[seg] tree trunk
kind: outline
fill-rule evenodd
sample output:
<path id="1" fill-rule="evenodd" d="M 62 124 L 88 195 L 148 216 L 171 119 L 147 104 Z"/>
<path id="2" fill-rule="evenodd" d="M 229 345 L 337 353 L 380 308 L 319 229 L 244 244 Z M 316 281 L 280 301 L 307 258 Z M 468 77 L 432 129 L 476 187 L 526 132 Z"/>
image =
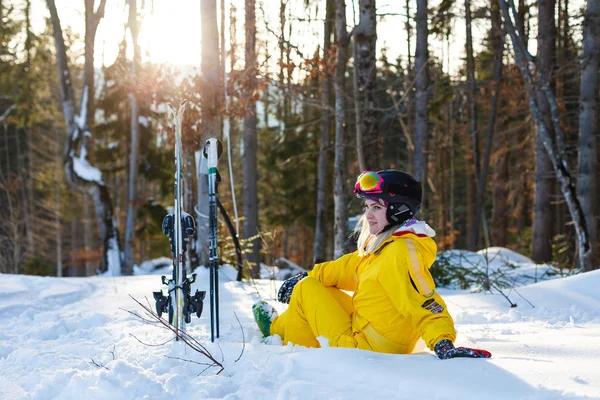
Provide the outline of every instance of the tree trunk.
<path id="1" fill-rule="evenodd" d="M 141 54 L 138 42 L 139 29 L 137 7 L 137 0 L 128 0 L 129 8 L 128 26 L 132 37 L 133 51 L 133 59 L 131 64 L 130 77 L 130 83 L 131 91 L 129 94 L 131 118 L 130 123 L 131 143 L 129 163 L 128 195 L 125 240 L 124 262 L 122 271 L 123 275 L 132 275 L 135 261 L 135 235 L 136 221 L 137 181 L 139 158 L 140 137 L 139 122 L 139 107 L 136 94 L 137 86 L 137 79 L 138 71 L 141 65 Z"/>
<path id="2" fill-rule="evenodd" d="M 32 133 L 30 115 L 33 109 L 31 67 L 31 59 L 33 46 L 32 41 L 33 34 L 31 31 L 31 0 L 26 0 L 25 5 L 25 15 L 26 31 L 25 48 L 26 52 L 25 73 L 26 85 L 27 91 L 26 95 L 27 109 L 25 112 L 23 123 L 26 135 L 27 147 L 27 169 L 26 174 L 27 182 L 26 187 L 27 203 L 26 222 L 28 246 L 28 252 L 35 257 L 38 253 L 34 239 L 34 227 L 36 219 L 37 207 L 34 206 L 34 198 L 33 191 L 34 182 L 32 178 L 33 168 Z"/>
<path id="3" fill-rule="evenodd" d="M 336 48 L 337 52 L 336 56 L 334 84 L 335 90 L 335 111 L 336 115 L 335 134 L 334 179 L 334 258 L 338 258 L 347 252 L 347 208 L 346 177 L 345 146 L 345 76 L 347 64 L 347 55 L 348 37 L 346 29 L 346 9 L 345 0 L 336 0 Z"/>
<path id="4" fill-rule="evenodd" d="M 377 38 L 376 25 L 376 0 L 359 0 L 359 24 L 356 30 L 354 40 L 356 48 L 355 60 L 358 82 L 358 98 L 360 113 L 361 132 L 363 141 L 365 168 L 369 170 L 382 169 L 379 145 L 378 121 L 379 117 L 376 108 L 375 94 L 377 86 L 376 65 L 376 42 Z"/>
<path id="5" fill-rule="evenodd" d="M 326 7 L 326 19 L 324 25 L 324 35 L 323 50 L 324 70 L 320 75 L 321 98 L 320 139 L 317 178 L 316 224 L 315 229 L 313 253 L 313 265 L 326 260 L 325 248 L 327 239 L 326 238 L 327 203 L 327 191 L 329 187 L 330 178 L 329 169 L 329 151 L 330 141 L 329 137 L 330 121 L 330 113 L 329 108 L 330 104 L 329 59 L 329 53 L 331 45 L 331 36 L 333 32 L 335 13 L 335 5 L 334 0 L 327 0 Z"/>
<path id="6" fill-rule="evenodd" d="M 77 276 L 75 272 L 81 265 L 81 249 L 79 237 L 78 232 L 78 221 L 73 218 L 70 223 L 70 252 L 69 263 L 66 269 L 66 276 L 69 277 Z M 85 194 L 82 195 L 85 196 Z"/>
<path id="7" fill-rule="evenodd" d="M 411 23 L 411 11 L 410 6 L 411 2 L 410 0 L 406 0 L 405 6 L 406 10 L 406 20 L 405 24 L 407 41 L 407 72 L 406 76 L 408 82 L 412 82 L 414 78 L 414 73 L 413 62 L 411 52 L 412 51 L 411 38 L 413 34 Z M 414 131 L 413 127 L 414 111 L 414 97 L 412 87 L 405 86 L 405 90 L 407 90 L 406 125 L 406 129 L 402 126 L 402 130 L 406 132 L 407 137 L 412 144 L 414 141 L 413 137 Z M 412 170 L 414 163 L 414 143 L 409 146 L 407 165 L 407 172 L 414 174 Z"/>
<path id="8" fill-rule="evenodd" d="M 352 42 L 352 48 L 354 63 L 352 78 L 353 86 L 353 94 L 355 117 L 356 144 L 357 154 L 357 160 L 360 171 L 370 170 L 366 165 L 365 156 L 365 151 L 366 149 L 364 145 L 362 116 L 361 111 L 361 97 L 358 80 L 357 55 L 357 50 L 356 37 Z M 371 169 L 379 170 L 380 169 L 376 166 Z"/>
<path id="9" fill-rule="evenodd" d="M 245 0 L 245 60 L 246 90 L 245 97 L 247 102 L 246 107 L 246 115 L 244 119 L 243 143 L 244 147 L 243 160 L 243 181 L 244 221 L 244 238 L 250 238 L 258 235 L 258 205 L 257 182 L 257 129 L 256 102 L 251 98 L 253 93 L 257 90 L 256 73 L 257 62 L 256 53 L 256 29 L 255 0 Z M 251 266 L 250 275 L 255 278 L 259 278 L 260 246 L 260 239 L 255 237 L 252 241 L 252 249 L 247 258 Z"/>
<path id="10" fill-rule="evenodd" d="M 476 179 L 475 164 L 473 157 L 472 141 L 469 134 L 468 129 L 465 133 L 466 127 L 461 130 L 461 138 L 464 144 L 461 146 L 464 151 L 464 172 L 466 191 L 466 208 L 465 212 L 466 216 L 466 234 L 463 242 L 465 247 L 470 250 L 476 250 L 472 245 L 473 241 L 475 224 L 474 225 L 476 202 Z"/>
<path id="11" fill-rule="evenodd" d="M 483 208 L 485 188 L 489 166 L 495 128 L 497 113 L 500 88 L 500 81 L 502 77 L 503 55 L 504 46 L 499 6 L 497 0 L 492 0 L 491 9 L 492 23 L 491 36 L 491 40 L 494 53 L 494 58 L 492 83 L 492 92 L 490 112 L 487 129 L 486 141 L 482 166 L 477 182 L 477 192 L 475 216 L 474 227 L 475 225 L 475 239 L 474 243 L 478 243 L 479 221 L 485 221 L 485 216 Z M 490 239 L 486 234 L 486 246 L 489 245 Z"/>
<path id="12" fill-rule="evenodd" d="M 282 230 L 282 257 L 288 259 L 289 259 L 289 229 L 291 229 L 287 227 L 283 227 Z"/>
<path id="13" fill-rule="evenodd" d="M 425 175 L 425 169 L 427 168 L 425 155 L 429 130 L 428 127 L 429 122 L 428 115 L 428 88 L 429 84 L 428 71 L 428 23 L 427 10 L 428 4 L 427 0 L 417 0 L 416 23 L 417 38 L 416 39 L 415 64 L 416 81 L 415 110 L 415 145 L 413 174 L 417 180 L 421 181 Z M 423 191 L 426 192 L 426 185 L 422 182 Z"/>
<path id="14" fill-rule="evenodd" d="M 456 244 L 456 236 L 454 227 L 456 223 L 455 210 L 455 203 L 456 171 L 455 153 L 456 151 L 455 139 L 456 123 L 452 122 L 450 125 L 450 146 L 449 150 L 450 154 L 450 160 L 449 185 L 450 183 L 449 191 L 450 195 L 449 204 L 449 215 L 448 217 L 451 239 L 449 243 L 450 248 L 454 248 Z M 453 107 L 450 101 L 450 109 L 448 115 L 453 116 Z"/>
<path id="15" fill-rule="evenodd" d="M 498 137 L 496 141 L 498 154 L 494 169 L 493 186 L 493 205 L 491 231 L 491 240 L 493 245 L 505 247 L 507 243 L 508 219 L 509 219 L 508 208 L 508 180 L 509 176 L 508 161 L 508 154 L 505 152 L 509 145 L 506 134 L 503 131 Z"/>
<path id="16" fill-rule="evenodd" d="M 91 212 L 90 208 L 89 199 L 87 196 L 83 196 L 83 238 L 85 253 L 85 276 L 90 276 L 95 274 L 95 270 L 89 257 L 89 252 L 93 249 L 92 240 L 92 229 Z"/>
<path id="17" fill-rule="evenodd" d="M 465 50 L 466 54 L 467 82 L 468 89 L 467 96 L 469 106 L 468 110 L 469 126 L 469 136 L 471 140 L 473 161 L 474 169 L 475 187 L 478 188 L 480 170 L 479 149 L 479 144 L 477 128 L 477 101 L 476 97 L 477 85 L 475 79 L 475 65 L 473 52 L 471 4 L 471 0 L 465 0 L 466 46 Z M 479 226 L 480 218 L 476 211 L 477 206 L 475 206 L 471 220 L 472 225 L 469 227 L 467 249 L 472 250 L 476 250 L 479 246 Z M 477 204 L 480 202 L 478 190 L 475 189 L 474 198 L 474 203 Z"/>
<path id="18" fill-rule="evenodd" d="M 527 25 L 526 23 L 526 19 L 529 13 L 529 5 L 527 4 L 527 0 L 519 0 L 518 5 L 517 19 L 516 23 L 516 27 L 518 31 L 523 33 L 523 39 L 526 46 L 528 46 L 529 30 L 525 28 L 529 26 L 529 20 L 527 19 Z"/>
<path id="19" fill-rule="evenodd" d="M 598 177 L 597 166 L 597 141 L 598 127 L 597 123 L 598 93 L 598 77 L 600 62 L 600 0 L 587 0 L 587 8 L 584 19 L 583 28 L 583 57 L 581 68 L 579 131 L 579 165 L 577 185 L 577 195 L 580 200 L 585 220 L 589 222 L 588 227 L 592 249 L 592 264 L 594 269 L 600 268 L 600 263 L 597 236 L 597 222 L 596 218 L 597 212 L 598 189 L 597 184 Z"/>
<path id="20" fill-rule="evenodd" d="M 5 223 L 7 232 L 7 236 L 9 236 L 8 243 L 10 247 L 7 251 L 7 259 L 12 270 L 7 266 L 5 271 L 18 274 L 23 252 L 21 245 L 22 240 L 20 232 L 21 228 L 20 225 L 22 216 L 22 212 L 19 206 L 19 201 L 18 194 L 12 192 L 6 189 L 6 203 L 7 223 Z M 15 177 L 11 178 L 10 146 L 9 145 L 7 123 L 0 125 L 3 127 L 5 150 L 4 157 L 6 161 L 6 177 L 2 177 L 6 182 L 2 182 L 3 186 L 5 185 L 12 184 Z M 7 116 L 10 111 L 6 111 L 0 118 L 0 123 Z M 14 109 L 17 105 L 12 105 L 10 109 Z"/>
<path id="21" fill-rule="evenodd" d="M 57 129 L 56 134 L 56 159 L 55 182 L 55 221 L 54 219 L 55 227 L 56 253 L 56 277 L 62 277 L 62 243 L 61 220 L 61 196 L 60 173 L 61 164 L 60 145 L 60 136 Z"/>
<path id="22" fill-rule="evenodd" d="M 493 187 L 493 205 L 491 231 L 491 241 L 494 246 L 506 246 L 507 242 L 508 218 L 508 181 L 509 177 L 508 162 L 508 155 L 507 150 L 509 146 L 507 133 L 501 128 L 496 137 L 497 161 L 494 166 Z M 488 134 L 495 129 L 496 116 L 497 112 L 500 87 L 500 81 L 502 77 L 502 62 L 504 46 L 504 35 L 501 25 L 501 18 L 499 5 L 497 0 L 492 0 L 491 16 L 492 24 L 491 38 L 494 55 L 493 78 L 492 108 L 488 124 Z M 488 161 L 484 161 L 485 166 Z"/>
<path id="23" fill-rule="evenodd" d="M 24 148 L 21 144 L 20 128 L 15 127 L 15 132 L 16 152 L 15 156 L 16 162 L 16 176 L 19 183 L 18 188 L 18 195 L 16 192 L 16 207 L 19 211 L 19 218 L 22 219 L 24 227 L 25 240 L 22 247 L 24 250 L 21 256 L 23 259 L 34 256 L 32 252 L 33 248 L 29 246 L 29 237 L 31 230 L 31 225 L 30 216 L 28 215 L 27 188 L 27 175 L 22 161 L 23 157 L 22 153 Z M 19 261 L 19 268 L 22 261 Z"/>
<path id="24" fill-rule="evenodd" d="M 219 33 L 217 25 L 217 0 L 201 0 L 202 52 L 201 56 L 202 84 L 200 89 L 201 101 L 201 108 L 202 130 L 200 138 L 200 150 L 204 148 L 206 140 L 212 137 L 221 138 L 221 106 L 223 97 L 221 87 L 221 71 L 219 41 Z M 201 265 L 207 265 L 208 261 L 209 235 L 209 229 L 208 220 L 201 215 L 209 215 L 208 198 L 208 171 L 203 170 L 198 176 L 198 193 L 197 206 L 200 213 L 197 218 L 197 230 L 196 255 Z"/>
<path id="25" fill-rule="evenodd" d="M 286 40 L 285 34 L 286 16 L 287 1 L 280 0 L 279 15 L 280 34 L 278 42 L 279 54 L 280 59 L 278 77 L 279 81 L 278 83 L 282 89 L 286 87 L 285 70 L 289 68 L 289 65 L 286 60 L 286 48 L 285 44 Z M 280 120 L 281 132 L 284 132 L 289 119 L 289 95 L 284 91 L 279 98 L 277 109 L 277 118 Z"/>
<path id="26" fill-rule="evenodd" d="M 542 134 L 540 132 L 541 128 L 538 123 L 536 134 L 536 161 L 533 232 L 532 251 L 532 260 L 538 263 L 547 262 L 552 260 L 553 213 L 552 204 L 548 199 L 554 192 L 554 177 L 552 163 L 544 147 Z M 538 0 L 538 55 L 536 68 L 545 76 L 552 77 L 555 63 L 555 44 L 556 34 L 554 10 L 555 6 L 555 0 Z M 540 87 L 537 91 L 537 100 L 544 124 L 550 136 L 554 137 L 550 112 L 548 102 Z"/>
<path id="27" fill-rule="evenodd" d="M 92 0 L 86 0 L 86 42 L 84 73 L 84 84 L 80 114 L 76 116 L 72 85 L 60 20 L 56 8 L 54 0 L 47 0 L 54 32 L 59 85 L 63 112 L 67 129 L 67 140 L 64 157 L 64 168 L 68 182 L 74 187 L 90 196 L 95 207 L 101 239 L 103 244 L 103 258 L 106 269 L 113 275 L 121 275 L 120 247 L 118 230 L 114 220 L 111 196 L 102 178 L 101 172 L 90 165 L 87 159 L 87 143 L 91 134 L 88 120 L 92 118 L 94 86 L 93 73 L 93 44 L 98 23 L 103 16 L 106 0 L 102 0 L 96 12 L 91 9 Z"/>

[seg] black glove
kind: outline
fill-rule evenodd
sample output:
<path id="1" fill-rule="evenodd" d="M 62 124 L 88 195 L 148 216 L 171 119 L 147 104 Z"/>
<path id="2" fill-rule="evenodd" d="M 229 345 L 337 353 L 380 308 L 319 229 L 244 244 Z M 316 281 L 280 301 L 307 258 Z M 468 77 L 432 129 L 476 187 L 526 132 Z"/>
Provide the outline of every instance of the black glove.
<path id="1" fill-rule="evenodd" d="M 436 355 L 441 359 L 446 359 L 462 357 L 471 358 L 491 358 L 491 353 L 485 350 L 469 348 L 461 347 L 455 348 L 452 342 L 448 338 L 440 341 L 435 345 L 434 350 Z"/>
<path id="2" fill-rule="evenodd" d="M 284 303 L 289 304 L 289 303 L 294 287 L 297 283 L 308 275 L 307 272 L 302 272 L 285 280 L 279 290 L 278 295 L 278 301 Z"/>

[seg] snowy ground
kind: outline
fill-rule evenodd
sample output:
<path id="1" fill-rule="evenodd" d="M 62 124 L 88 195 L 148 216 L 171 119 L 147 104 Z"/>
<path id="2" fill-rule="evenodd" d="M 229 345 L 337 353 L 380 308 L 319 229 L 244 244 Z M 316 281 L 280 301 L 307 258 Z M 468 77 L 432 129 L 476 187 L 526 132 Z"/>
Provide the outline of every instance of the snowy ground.
<path id="1" fill-rule="evenodd" d="M 441 361 L 428 351 L 410 355 L 387 355 L 351 349 L 325 348 L 319 349 L 261 344 L 250 308 L 260 295 L 268 299 L 275 295 L 279 282 L 264 280 L 251 284 L 234 282 L 235 270 L 224 266 L 221 275 L 221 339 L 211 345 L 207 301 L 205 313 L 200 320 L 194 319 L 188 331 L 202 342 L 226 366 L 222 374 L 198 364 L 168 357 L 205 362 L 203 357 L 176 343 L 150 347 L 140 343 L 157 344 L 168 340 L 172 334 L 142 323 L 125 310 L 142 311 L 129 296 L 152 299 L 151 292 L 162 287 L 158 275 L 111 278 L 47 278 L 0 274 L 0 400 L 40 399 L 221 399 L 413 399 L 423 397 L 437 399 L 525 399 L 600 398 L 600 271 L 523 286 L 509 296 L 518 306 L 512 309 L 503 296 L 450 290 L 441 290 L 459 331 L 458 344 L 483 348 L 494 353 L 491 360 L 456 359 Z M 206 289 L 209 274 L 199 268 L 198 289 Z M 242 323 L 244 340 L 234 312 Z M 272 302 L 281 312 L 286 306 Z"/>

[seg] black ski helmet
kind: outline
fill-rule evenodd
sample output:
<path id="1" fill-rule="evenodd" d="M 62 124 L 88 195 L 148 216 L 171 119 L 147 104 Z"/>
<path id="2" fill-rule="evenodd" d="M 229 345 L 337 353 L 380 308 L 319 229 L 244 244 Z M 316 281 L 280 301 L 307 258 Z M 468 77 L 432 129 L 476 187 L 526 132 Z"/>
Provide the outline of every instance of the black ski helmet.
<path id="1" fill-rule="evenodd" d="M 422 190 L 420 182 L 413 178 L 410 174 L 400 171 L 392 169 L 384 170 L 375 172 L 383 181 L 379 186 L 381 190 L 369 191 L 371 190 L 363 190 L 359 183 L 360 178 L 364 173 L 360 175 L 355 188 L 356 195 L 361 198 L 376 198 L 384 200 L 388 206 L 386 216 L 388 221 L 393 225 L 400 224 L 416 215 L 420 208 L 422 197 Z"/>

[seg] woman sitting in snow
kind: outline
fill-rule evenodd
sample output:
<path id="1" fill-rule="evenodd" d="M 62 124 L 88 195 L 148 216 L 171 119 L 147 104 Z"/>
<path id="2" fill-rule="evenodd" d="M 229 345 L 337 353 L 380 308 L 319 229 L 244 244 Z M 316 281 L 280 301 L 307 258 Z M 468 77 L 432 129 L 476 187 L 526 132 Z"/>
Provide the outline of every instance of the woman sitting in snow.
<path id="1" fill-rule="evenodd" d="M 357 245 L 358 250 L 336 260 L 315 265 L 312 271 L 300 274 L 285 281 L 279 291 L 278 300 L 290 305 L 280 317 L 271 306 L 261 301 L 253 306 L 253 313 L 263 336 L 279 335 L 284 342 L 311 347 L 321 347 L 317 337 L 328 338 L 329 346 L 356 348 L 386 353 L 405 354 L 412 352 L 419 338 L 441 359 L 457 357 L 491 357 L 488 351 L 453 346 L 456 335 L 453 321 L 442 298 L 435 290 L 435 285 L 429 270 L 436 257 L 437 246 L 432 238 L 436 232 L 424 222 L 414 218 L 421 204 L 421 185 L 411 175 L 395 170 L 384 170 L 379 172 L 367 171 L 358 176 L 354 191 L 365 203 L 365 211 L 359 222 L 360 232 Z M 352 297 L 344 291 L 355 292 Z"/>

